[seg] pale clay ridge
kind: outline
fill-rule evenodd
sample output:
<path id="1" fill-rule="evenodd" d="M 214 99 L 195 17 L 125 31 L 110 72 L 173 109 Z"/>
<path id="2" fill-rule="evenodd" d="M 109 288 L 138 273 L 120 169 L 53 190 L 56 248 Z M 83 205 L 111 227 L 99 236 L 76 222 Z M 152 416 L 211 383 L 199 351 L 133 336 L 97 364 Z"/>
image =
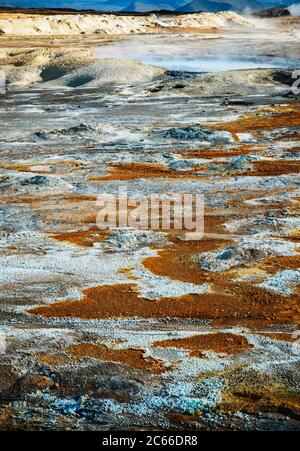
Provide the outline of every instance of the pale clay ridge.
<path id="1" fill-rule="evenodd" d="M 203 13 L 170 17 L 160 17 L 155 15 L 145 16 L 117 16 L 109 14 L 101 15 L 91 15 L 93 14 L 79 15 L 74 14 L 66 15 L 45 16 L 33 15 L 18 15 L 16 16 L 0 15 L 0 34 L 15 36 L 47 35 L 58 36 L 76 35 L 85 34 L 117 34 L 115 35 L 135 33 L 135 34 L 158 30 L 165 28 L 184 28 L 188 27 L 193 28 L 225 28 L 235 26 L 243 26 L 250 27 L 254 26 L 254 22 L 235 13 L 231 12 L 222 12 L 218 13 Z"/>
<path id="2" fill-rule="evenodd" d="M 101 87 L 113 85 L 148 83 L 164 75 L 165 69 L 141 63 L 137 61 L 131 61 L 124 59 L 112 58 L 96 59 L 89 49 L 77 49 L 53 51 L 46 49 L 30 49 L 23 51 L 0 51 L 0 68 L 5 74 L 9 89 L 16 89 L 34 85 L 38 83 L 43 83 L 45 87 L 51 88 L 62 87 L 67 87 L 74 88 L 82 86 L 89 87 Z"/>

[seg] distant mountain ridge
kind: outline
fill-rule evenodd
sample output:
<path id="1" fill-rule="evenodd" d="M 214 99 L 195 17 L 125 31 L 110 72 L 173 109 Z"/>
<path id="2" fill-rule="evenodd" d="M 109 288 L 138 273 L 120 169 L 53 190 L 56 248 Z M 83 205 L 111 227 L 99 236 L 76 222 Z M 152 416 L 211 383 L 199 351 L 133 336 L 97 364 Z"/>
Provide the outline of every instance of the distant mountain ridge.
<path id="1" fill-rule="evenodd" d="M 122 10 L 122 11 L 127 12 L 146 12 L 158 10 L 174 11 L 176 9 L 170 4 L 161 2 L 161 3 L 151 2 L 151 0 L 145 2 L 143 1 L 132 1 L 128 6 L 123 9 Z"/>
<path id="2" fill-rule="evenodd" d="M 95 0 L 0 0 L 0 6 L 5 7 L 28 8 L 55 8 L 81 10 L 86 10 L 111 11 L 120 11 L 128 4 L 130 0 L 105 0 L 101 1 Z"/>
<path id="3" fill-rule="evenodd" d="M 37 8 L 62 8 L 80 10 L 91 10 L 107 12 L 111 11 L 136 12 L 144 12 L 164 10 L 186 13 L 201 12 L 235 11 L 239 13 L 256 12 L 283 6 L 282 0 L 191 0 L 193 1 L 185 0 L 0 0 L 2 7 Z"/>
<path id="4" fill-rule="evenodd" d="M 287 16 L 291 15 L 291 14 L 287 7 L 274 7 L 276 8 L 271 8 L 265 9 L 261 11 L 255 12 L 254 15 L 258 17 L 278 17 Z"/>
<path id="5" fill-rule="evenodd" d="M 227 11 L 231 9 L 232 8 L 231 4 L 223 2 L 220 2 L 208 0 L 193 0 L 193 1 L 183 6 L 178 8 L 176 11 L 184 12 L 188 13 L 193 12 L 200 12 L 198 11 L 210 12 Z"/>
<path id="6" fill-rule="evenodd" d="M 226 2 L 223 0 L 194 0 L 185 5 L 178 8 L 177 11 L 188 12 L 197 12 L 202 11 L 209 12 L 228 11 L 245 12 L 258 11 L 264 8 L 264 5 L 256 0 L 226 0 Z"/>
<path id="7" fill-rule="evenodd" d="M 189 0 L 136 0 L 132 0 L 126 7 L 121 10 L 127 12 L 142 12 L 157 11 L 161 10 L 170 11 L 180 10 L 179 7 L 183 6 Z"/>

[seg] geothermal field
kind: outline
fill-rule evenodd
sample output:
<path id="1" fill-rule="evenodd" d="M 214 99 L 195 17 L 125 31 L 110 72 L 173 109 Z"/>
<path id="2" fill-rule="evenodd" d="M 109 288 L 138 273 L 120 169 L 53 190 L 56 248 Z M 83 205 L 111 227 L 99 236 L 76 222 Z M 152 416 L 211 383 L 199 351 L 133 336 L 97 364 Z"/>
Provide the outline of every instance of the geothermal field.
<path id="1" fill-rule="evenodd" d="M 0 13 L 0 193 L 0 277 L 1 281 L 0 326 L 0 430 L 177 431 L 228 430 L 300 430 L 300 289 L 299 177 L 300 123 L 300 18 L 288 17 L 262 19 L 230 13 L 174 15 L 54 14 L 10 11 Z M 120 188 L 131 197 L 188 193 L 204 195 L 204 234 L 200 239 L 186 240 L 185 230 L 124 227 L 120 224 L 105 230 L 97 227 L 98 195 L 118 196 Z"/>

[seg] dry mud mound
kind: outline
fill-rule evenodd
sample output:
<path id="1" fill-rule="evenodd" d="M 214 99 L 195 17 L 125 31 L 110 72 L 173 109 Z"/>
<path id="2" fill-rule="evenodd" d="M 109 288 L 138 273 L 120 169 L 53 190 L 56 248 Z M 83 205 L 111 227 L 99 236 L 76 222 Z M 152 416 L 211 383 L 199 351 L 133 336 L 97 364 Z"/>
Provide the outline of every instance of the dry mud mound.
<path id="1" fill-rule="evenodd" d="M 108 85 L 138 84 L 152 81 L 156 78 L 164 74 L 164 69 L 148 65 L 143 64 L 137 61 L 131 61 L 124 59 L 102 59 L 88 66 L 74 71 L 52 82 L 48 83 L 48 86 L 65 86 L 73 88 L 82 86 L 89 87 L 100 87 Z"/>
<path id="2" fill-rule="evenodd" d="M 73 70 L 89 64 L 94 60 L 89 50 L 81 49 L 74 49 L 63 51 L 59 50 L 39 49 L 27 50 L 0 50 L 0 66 L 6 77 L 6 81 L 10 88 L 14 88 L 30 86 L 36 83 L 45 82 L 58 78 Z"/>
<path id="3" fill-rule="evenodd" d="M 170 17 L 166 17 L 154 15 L 148 16 L 134 16 L 96 15 L 89 14 L 83 15 L 72 14 L 68 15 L 43 16 L 35 15 L 0 15 L 0 34 L 15 36 L 46 35 L 50 35 L 54 36 L 63 35 L 68 36 L 84 34 L 120 34 L 143 33 L 150 31 L 161 30 L 164 28 L 184 28 L 188 27 L 199 28 L 210 28 L 215 27 L 220 28 L 236 26 L 254 26 L 252 21 L 232 12 L 220 13 L 203 13 Z"/>
<path id="4" fill-rule="evenodd" d="M 0 66 L 2 71 L 4 71 L 9 89 L 15 89 L 33 86 L 37 84 L 41 83 L 46 87 L 69 87 L 74 88 L 83 86 L 88 87 L 100 87 L 108 85 L 134 84 L 151 82 L 165 73 L 164 69 L 124 59 L 95 59 L 89 50 L 79 49 L 64 50 L 64 51 L 59 50 L 33 49 L 35 50 L 16 51 L 2 51 L 0 54 Z"/>

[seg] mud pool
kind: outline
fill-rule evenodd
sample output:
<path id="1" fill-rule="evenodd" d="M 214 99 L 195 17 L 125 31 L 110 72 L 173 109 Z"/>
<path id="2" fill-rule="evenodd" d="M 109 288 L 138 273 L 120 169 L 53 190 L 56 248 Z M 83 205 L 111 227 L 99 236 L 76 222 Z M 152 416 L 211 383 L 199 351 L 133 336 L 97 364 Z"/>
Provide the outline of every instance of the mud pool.
<path id="1" fill-rule="evenodd" d="M 111 58 L 124 58 L 132 60 L 137 60 L 146 64 L 162 67 L 172 71 L 201 72 L 218 72 L 232 70 L 236 70 L 266 68 L 277 68 L 296 67 L 300 64 L 293 58 L 267 55 L 267 48 L 264 54 L 257 56 L 256 48 L 251 48 L 253 43 L 246 45 L 245 41 L 238 42 L 238 37 L 234 36 L 228 36 L 208 37 L 204 44 L 202 38 L 188 34 L 183 34 L 178 36 L 160 35 L 135 36 L 120 42 L 111 43 L 96 49 L 95 53 L 98 57 Z M 254 47 L 258 46 L 254 42 Z"/>

